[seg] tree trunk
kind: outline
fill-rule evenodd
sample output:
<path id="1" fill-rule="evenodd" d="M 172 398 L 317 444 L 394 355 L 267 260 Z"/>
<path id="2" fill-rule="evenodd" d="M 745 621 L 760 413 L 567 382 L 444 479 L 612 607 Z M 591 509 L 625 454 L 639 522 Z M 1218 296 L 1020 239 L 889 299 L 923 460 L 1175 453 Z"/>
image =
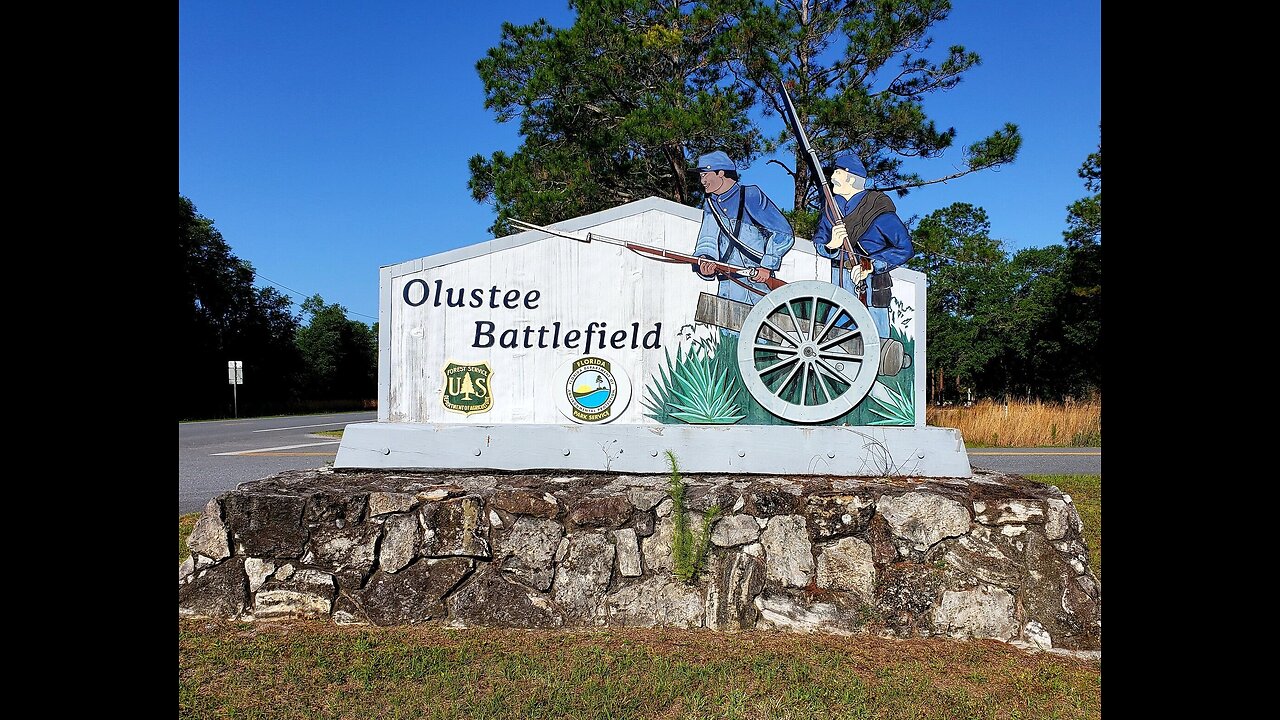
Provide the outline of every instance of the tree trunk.
<path id="1" fill-rule="evenodd" d="M 664 146 L 663 151 L 674 175 L 674 184 L 675 194 L 678 202 L 688 205 L 690 200 L 685 179 L 685 159 L 681 149 Z"/>

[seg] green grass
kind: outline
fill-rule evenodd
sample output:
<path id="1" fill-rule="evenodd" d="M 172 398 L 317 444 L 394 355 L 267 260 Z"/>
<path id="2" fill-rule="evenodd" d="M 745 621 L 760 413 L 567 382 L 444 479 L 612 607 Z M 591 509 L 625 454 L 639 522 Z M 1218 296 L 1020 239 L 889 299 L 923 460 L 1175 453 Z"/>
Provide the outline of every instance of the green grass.
<path id="1" fill-rule="evenodd" d="M 689 526 L 684 501 L 686 487 L 678 469 L 677 456 L 669 449 L 666 454 L 670 469 L 670 477 L 668 483 L 668 492 L 672 502 L 673 533 L 672 542 L 673 571 L 676 577 L 687 583 L 693 583 L 705 564 L 712 526 L 721 514 L 721 507 L 717 504 L 712 505 L 703 516 L 699 533 L 695 536 Z"/>
<path id="2" fill-rule="evenodd" d="M 179 565 L 191 554 L 186 544 L 188 537 L 191 533 L 201 513 L 197 512 L 179 516 Z"/>
<path id="3" fill-rule="evenodd" d="M 1031 655 L 995 641 L 909 640 L 753 631 L 732 634 L 701 630 L 632 629 L 582 630 L 448 629 L 417 626 L 386 628 L 341 627 L 318 621 L 258 623 L 179 620 L 179 717 L 307 718 L 402 717 L 453 719 L 579 718 L 609 720 L 661 718 L 809 719 L 858 718 L 965 720 L 971 718 L 1100 718 L 1100 664 L 1044 654 Z"/>
<path id="4" fill-rule="evenodd" d="M 1101 580 L 1100 562 L 1101 536 L 1101 482 L 1100 475 L 1028 475 L 1029 479 L 1055 486 L 1071 496 L 1082 521 L 1084 541 L 1089 550 L 1091 568 L 1096 576 Z"/>
<path id="5" fill-rule="evenodd" d="M 339 438 L 343 437 L 344 430 L 340 429 L 339 430 L 321 431 L 311 433 L 312 435 L 316 435 L 330 437 Z"/>

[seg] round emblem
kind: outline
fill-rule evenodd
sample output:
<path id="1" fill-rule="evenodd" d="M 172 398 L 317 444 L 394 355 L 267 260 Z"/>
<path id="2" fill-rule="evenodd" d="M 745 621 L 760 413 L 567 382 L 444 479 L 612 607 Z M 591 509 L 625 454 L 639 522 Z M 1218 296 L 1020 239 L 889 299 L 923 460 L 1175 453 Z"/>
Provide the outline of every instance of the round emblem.
<path id="1" fill-rule="evenodd" d="M 561 413 L 575 422 L 592 424 L 609 422 L 619 416 L 629 403 L 631 392 L 631 384 L 624 371 L 607 360 L 593 356 L 586 356 L 569 361 L 562 365 L 557 374 L 561 379 L 561 392 L 557 393 L 557 406 Z"/>

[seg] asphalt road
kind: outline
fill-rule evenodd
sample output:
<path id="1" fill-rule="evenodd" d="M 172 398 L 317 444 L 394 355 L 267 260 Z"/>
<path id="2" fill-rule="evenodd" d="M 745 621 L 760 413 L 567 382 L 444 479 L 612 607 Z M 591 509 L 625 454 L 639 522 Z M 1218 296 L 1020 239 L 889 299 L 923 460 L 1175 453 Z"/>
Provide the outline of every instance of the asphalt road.
<path id="1" fill-rule="evenodd" d="M 366 412 L 186 423 L 179 423 L 179 514 L 200 510 L 208 500 L 219 494 L 236 488 L 240 483 L 265 477 L 284 470 L 322 467 L 336 456 L 339 441 L 335 438 L 313 437 L 314 432 L 341 429 L 347 424 L 376 421 L 376 412 Z M 1101 474 L 1101 448 L 969 448 L 971 467 L 1021 474 Z"/>
<path id="2" fill-rule="evenodd" d="M 1038 474 L 1101 474 L 1101 451 L 1099 447 L 1081 448 L 969 448 L 968 453 L 971 467 L 1025 475 Z"/>
<path id="3" fill-rule="evenodd" d="M 201 510 L 205 503 L 217 495 L 236 488 L 242 482 L 259 479 L 284 470 L 322 467 L 335 458 L 339 442 L 337 438 L 311 436 L 315 432 L 343 429 L 347 424 L 376 421 L 376 411 L 185 423 L 179 423 L 179 514 Z"/>

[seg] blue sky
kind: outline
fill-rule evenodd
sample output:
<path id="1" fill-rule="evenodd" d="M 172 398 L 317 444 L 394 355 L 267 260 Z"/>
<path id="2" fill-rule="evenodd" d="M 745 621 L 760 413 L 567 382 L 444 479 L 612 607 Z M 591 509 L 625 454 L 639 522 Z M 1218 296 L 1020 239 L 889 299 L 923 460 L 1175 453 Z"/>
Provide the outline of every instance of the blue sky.
<path id="1" fill-rule="evenodd" d="M 219 0 L 182 0 L 179 4 L 179 191 L 216 225 L 237 256 L 254 264 L 261 285 L 283 284 L 297 301 L 314 292 L 347 308 L 353 318 L 372 323 L 377 316 L 378 267 L 487 240 L 493 209 L 472 200 L 466 187 L 468 157 L 519 147 L 516 123 L 498 124 L 483 106 L 483 88 L 473 66 L 498 39 L 502 21 L 526 24 L 542 17 L 558 27 L 572 24 L 573 14 L 562 0 L 456 3 L 369 1 L 363 3 Z M 946 156 L 910 166 L 929 178 L 950 174 L 960 162 L 960 149 L 1009 121 L 1019 124 L 1025 143 L 1013 165 L 924 188 L 895 201 L 904 220 L 962 200 L 986 208 L 994 234 L 1012 250 L 1060 242 L 1068 204 L 1087 193 L 1075 171 L 1098 144 L 1101 113 L 1101 0 L 954 0 L 951 17 L 932 32 L 938 49 L 958 42 L 984 59 L 955 90 L 926 99 L 926 112 L 941 127 L 956 127 L 958 143 Z M 743 171 L 744 181 L 759 185 L 782 207 L 790 209 L 791 183 L 783 170 L 761 158 Z"/>

